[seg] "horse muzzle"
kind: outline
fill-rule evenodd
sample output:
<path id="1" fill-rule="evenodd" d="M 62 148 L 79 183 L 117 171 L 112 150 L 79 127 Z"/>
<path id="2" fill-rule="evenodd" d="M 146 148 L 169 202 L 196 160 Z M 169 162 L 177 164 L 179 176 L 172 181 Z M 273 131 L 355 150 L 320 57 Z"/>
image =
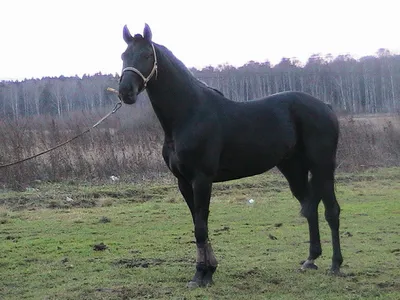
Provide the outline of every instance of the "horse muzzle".
<path id="1" fill-rule="evenodd" d="M 136 93 L 131 91 L 131 92 L 124 93 L 120 91 L 118 95 L 119 99 L 126 104 L 134 104 L 137 100 L 137 95 Z"/>
<path id="2" fill-rule="evenodd" d="M 138 94 L 138 87 L 129 80 L 131 78 L 123 78 L 126 80 L 120 82 L 119 87 L 118 96 L 120 100 L 126 104 L 133 104 L 136 102 Z"/>

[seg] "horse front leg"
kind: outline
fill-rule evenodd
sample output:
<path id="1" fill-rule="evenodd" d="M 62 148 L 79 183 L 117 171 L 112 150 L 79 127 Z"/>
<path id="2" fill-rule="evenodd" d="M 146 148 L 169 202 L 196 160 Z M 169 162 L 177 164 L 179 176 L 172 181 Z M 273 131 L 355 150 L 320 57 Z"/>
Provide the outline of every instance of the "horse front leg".
<path id="1" fill-rule="evenodd" d="M 202 287 L 210 285 L 213 283 L 212 277 L 217 267 L 218 263 L 208 238 L 208 223 L 209 209 L 212 185 L 212 180 L 211 180 L 205 176 L 197 176 L 192 183 L 194 204 L 193 213 L 197 251 L 196 271 L 192 280 L 188 283 L 188 287 L 192 288 L 197 287 Z"/>

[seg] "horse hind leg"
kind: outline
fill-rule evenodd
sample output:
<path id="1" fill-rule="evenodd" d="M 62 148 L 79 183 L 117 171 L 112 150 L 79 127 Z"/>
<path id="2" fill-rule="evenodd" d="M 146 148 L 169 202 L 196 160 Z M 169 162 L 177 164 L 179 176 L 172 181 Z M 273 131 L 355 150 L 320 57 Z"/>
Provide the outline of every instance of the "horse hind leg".
<path id="1" fill-rule="evenodd" d="M 314 262 L 322 253 L 322 249 L 320 239 L 319 223 L 318 212 L 318 207 L 322 197 L 322 193 L 320 187 L 320 183 L 318 179 L 313 174 L 309 184 L 307 196 L 302 204 L 301 213 L 307 220 L 309 229 L 309 255 L 306 261 L 302 265 L 301 270 L 310 269 L 318 269 Z"/>
<path id="2" fill-rule="evenodd" d="M 301 212 L 303 216 L 307 218 L 309 230 L 310 245 L 308 258 L 302 265 L 302 269 L 317 269 L 317 266 L 313 262 L 321 255 L 322 251 L 320 240 L 318 218 L 318 205 L 321 198 L 312 187 L 313 183 L 308 183 L 308 176 L 309 170 L 305 160 L 299 155 L 283 161 L 277 166 L 288 181 L 292 194 L 297 198 L 301 205 Z"/>
<path id="3" fill-rule="evenodd" d="M 340 267 L 343 261 L 340 244 L 339 229 L 339 223 L 340 207 L 336 199 L 334 188 L 334 163 L 325 163 L 320 165 L 312 170 L 311 189 L 314 196 L 314 201 L 318 199 L 318 204 L 322 197 L 325 208 L 325 218 L 329 225 L 331 231 L 333 251 L 331 271 L 334 274 L 340 274 Z"/>
<path id="4" fill-rule="evenodd" d="M 339 230 L 340 222 L 339 218 L 340 214 L 340 207 L 338 203 L 335 195 L 334 186 L 334 180 L 333 175 L 329 178 L 325 179 L 323 186 L 323 198 L 322 198 L 325 208 L 325 218 L 329 225 L 331 231 L 333 252 L 331 269 L 330 271 L 334 274 L 340 274 L 340 267 L 343 261 L 341 250 L 340 241 Z"/>
<path id="5" fill-rule="evenodd" d="M 325 207 L 325 218 L 328 223 L 331 230 L 333 251 L 331 271 L 338 275 L 343 260 L 340 247 L 339 230 L 339 222 L 340 208 L 335 196 L 334 187 L 334 177 L 338 138 L 338 130 L 333 122 L 329 127 L 327 122 L 324 131 L 315 129 L 310 131 L 308 135 L 304 135 L 304 145 L 305 153 L 310 165 L 310 170 L 312 175 L 311 184 L 314 201 L 321 198 Z"/>

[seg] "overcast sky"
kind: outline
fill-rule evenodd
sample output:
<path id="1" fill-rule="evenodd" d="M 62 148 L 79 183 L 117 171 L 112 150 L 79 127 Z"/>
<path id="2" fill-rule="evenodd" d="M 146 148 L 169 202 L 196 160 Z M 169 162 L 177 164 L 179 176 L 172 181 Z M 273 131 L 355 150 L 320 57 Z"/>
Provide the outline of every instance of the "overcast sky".
<path id="1" fill-rule="evenodd" d="M 275 65 L 283 57 L 296 57 L 304 62 L 314 53 L 351 54 L 356 57 L 375 54 L 378 48 L 386 48 L 400 54 L 400 21 L 397 0 L 333 0 L 242 0 L 238 1 L 210 0 L 114 0 L 110 1 L 68 0 L 2 0 L 0 6 L 0 79 L 19 79 L 48 76 L 93 74 L 100 71 L 104 73 L 119 73 L 122 66 L 120 55 L 125 49 L 122 33 L 123 24 L 127 24 L 132 34 L 142 33 L 145 21 L 151 26 L 154 41 L 167 47 L 188 67 L 201 67 L 226 63 L 239 66 L 250 60 L 261 61 L 269 60 Z"/>

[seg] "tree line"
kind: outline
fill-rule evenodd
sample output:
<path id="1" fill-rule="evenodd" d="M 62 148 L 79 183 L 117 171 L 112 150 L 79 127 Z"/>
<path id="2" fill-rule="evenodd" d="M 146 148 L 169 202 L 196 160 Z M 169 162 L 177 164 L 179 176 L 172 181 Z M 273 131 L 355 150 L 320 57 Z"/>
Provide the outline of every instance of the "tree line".
<path id="1" fill-rule="evenodd" d="M 277 64 L 272 66 L 270 62 L 260 62 L 250 61 L 243 66 L 237 67 L 226 64 L 214 67 L 210 66 L 200 69 L 190 68 L 195 76 L 209 85 L 220 90 L 229 98 L 235 101 L 247 101 L 282 91 L 291 90 L 307 92 L 324 101 L 331 104 L 336 110 L 352 114 L 364 113 L 395 112 L 400 112 L 400 55 L 392 54 L 388 49 L 379 49 L 376 54 L 356 59 L 349 55 L 340 55 L 336 57 L 330 55 L 322 56 L 318 54 L 312 55 L 304 65 L 295 58 L 284 58 Z M 75 111 L 93 111 L 110 105 L 115 102 L 115 96 L 106 91 L 107 86 L 117 88 L 118 84 L 118 74 L 98 74 L 69 77 L 46 77 L 39 79 L 28 79 L 21 81 L 0 81 L 0 118 L 18 119 L 23 117 L 45 115 L 62 116 Z"/>

